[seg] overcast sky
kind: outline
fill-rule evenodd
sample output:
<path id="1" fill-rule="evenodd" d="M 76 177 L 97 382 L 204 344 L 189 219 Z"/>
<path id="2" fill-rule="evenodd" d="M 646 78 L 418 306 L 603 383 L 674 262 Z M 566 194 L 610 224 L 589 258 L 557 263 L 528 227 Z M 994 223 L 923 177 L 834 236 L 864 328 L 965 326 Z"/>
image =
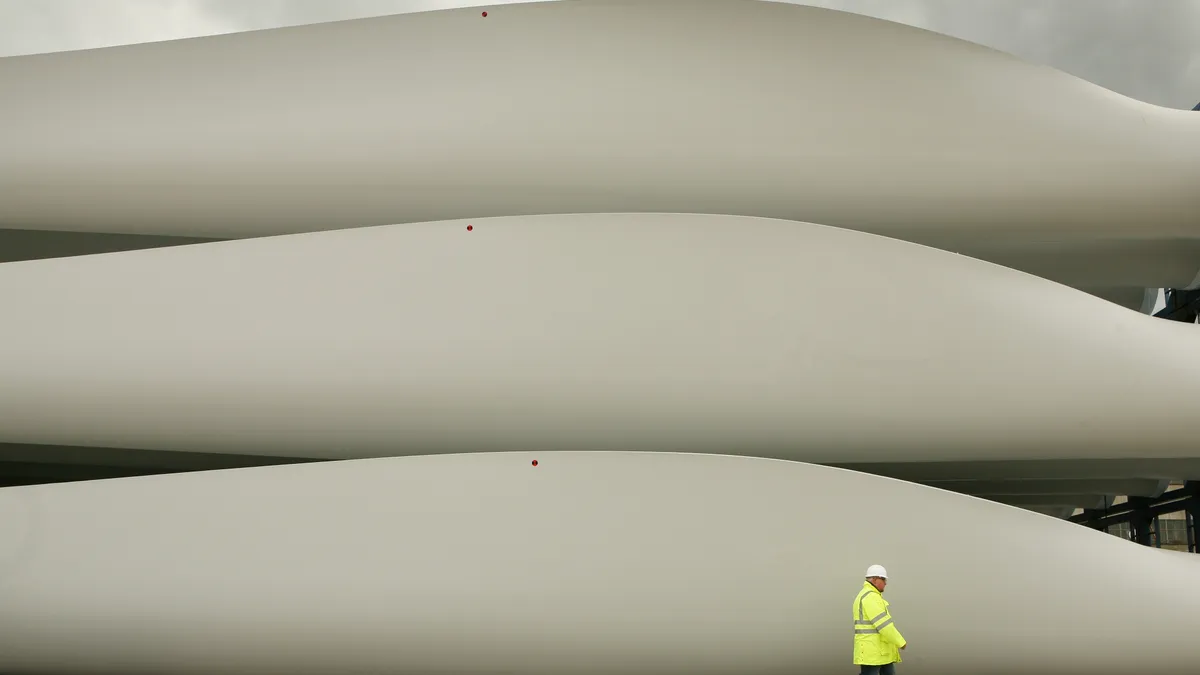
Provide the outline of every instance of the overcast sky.
<path id="1" fill-rule="evenodd" d="M 1067 71 L 1113 90 L 1149 102 L 1175 108 L 1192 108 L 1200 99 L 1200 0 L 795 0 L 800 3 L 832 7 L 898 21 L 971 40 Z M 504 3 L 467 0 L 0 0 L 0 56 L 56 51 L 195 36 L 445 7 Z"/>

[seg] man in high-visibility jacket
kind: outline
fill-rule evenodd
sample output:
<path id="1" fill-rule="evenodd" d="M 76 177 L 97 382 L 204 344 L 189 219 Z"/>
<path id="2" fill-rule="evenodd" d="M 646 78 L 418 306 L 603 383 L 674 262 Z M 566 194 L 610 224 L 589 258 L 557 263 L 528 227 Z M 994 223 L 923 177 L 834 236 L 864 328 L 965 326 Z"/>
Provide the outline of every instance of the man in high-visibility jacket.
<path id="1" fill-rule="evenodd" d="M 863 587 L 855 598 L 853 607 L 854 627 L 854 664 L 860 665 L 860 675 L 894 675 L 895 665 L 901 661 L 899 651 L 904 649 L 908 644 L 896 627 L 888 609 L 889 602 L 882 595 L 887 583 L 887 572 L 881 565 L 873 565 L 868 568 Z"/>

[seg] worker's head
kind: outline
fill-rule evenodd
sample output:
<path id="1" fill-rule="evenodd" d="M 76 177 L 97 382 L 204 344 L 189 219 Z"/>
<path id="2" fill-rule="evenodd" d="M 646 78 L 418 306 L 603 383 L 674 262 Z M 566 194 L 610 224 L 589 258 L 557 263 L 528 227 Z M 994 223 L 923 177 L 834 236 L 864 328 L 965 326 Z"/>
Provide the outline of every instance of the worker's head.
<path id="1" fill-rule="evenodd" d="M 879 591 L 883 592 L 887 583 L 887 572 L 885 568 L 880 565 L 872 565 L 867 569 L 866 576 L 866 580 Z"/>

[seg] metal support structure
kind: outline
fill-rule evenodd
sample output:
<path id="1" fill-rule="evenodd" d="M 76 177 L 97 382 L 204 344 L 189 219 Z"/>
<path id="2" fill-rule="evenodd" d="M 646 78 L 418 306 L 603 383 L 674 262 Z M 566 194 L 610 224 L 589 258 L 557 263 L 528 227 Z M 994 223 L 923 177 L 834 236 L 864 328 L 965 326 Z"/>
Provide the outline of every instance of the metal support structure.
<path id="1" fill-rule="evenodd" d="M 1165 307 L 1154 315 L 1155 317 L 1187 323 L 1196 323 L 1200 314 L 1200 289 L 1190 290 L 1164 289 Z"/>
<path id="2" fill-rule="evenodd" d="M 1158 534 L 1153 525 L 1155 521 L 1155 515 L 1151 513 L 1149 498 L 1130 497 L 1128 502 L 1134 505 L 1135 509 L 1130 515 L 1131 538 L 1135 542 L 1144 546 L 1152 546 L 1152 537 L 1158 539 Z"/>
<path id="3" fill-rule="evenodd" d="M 1142 545 L 1162 547 L 1161 515 L 1185 511 L 1188 551 L 1194 553 L 1200 553 L 1200 536 L 1197 532 L 1197 522 L 1200 515 L 1200 482 L 1192 481 L 1179 488 L 1164 493 L 1158 498 L 1130 497 L 1126 503 L 1111 508 L 1086 510 L 1082 513 L 1071 517 L 1070 521 L 1106 532 L 1112 526 L 1128 524 L 1130 530 L 1129 539 Z"/>
<path id="4" fill-rule="evenodd" d="M 1196 492 L 1188 503 L 1186 510 L 1186 527 L 1188 551 L 1194 553 L 1200 553 L 1200 533 L 1197 528 L 1197 521 L 1200 516 L 1200 491 Z"/>
<path id="5" fill-rule="evenodd" d="M 1188 552 L 1197 553 L 1197 545 L 1195 509 L 1190 507 L 1186 513 L 1186 528 Z"/>

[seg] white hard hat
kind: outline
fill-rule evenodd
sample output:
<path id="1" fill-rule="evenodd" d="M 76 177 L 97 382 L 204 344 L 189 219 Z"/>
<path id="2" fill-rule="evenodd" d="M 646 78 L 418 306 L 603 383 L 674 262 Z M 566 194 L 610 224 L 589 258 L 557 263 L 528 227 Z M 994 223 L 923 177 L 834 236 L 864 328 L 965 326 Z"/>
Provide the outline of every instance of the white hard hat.
<path id="1" fill-rule="evenodd" d="M 888 576 L 886 569 L 880 565 L 872 565 L 867 569 L 866 576 L 867 578 L 874 577 L 881 577 L 886 579 Z"/>

